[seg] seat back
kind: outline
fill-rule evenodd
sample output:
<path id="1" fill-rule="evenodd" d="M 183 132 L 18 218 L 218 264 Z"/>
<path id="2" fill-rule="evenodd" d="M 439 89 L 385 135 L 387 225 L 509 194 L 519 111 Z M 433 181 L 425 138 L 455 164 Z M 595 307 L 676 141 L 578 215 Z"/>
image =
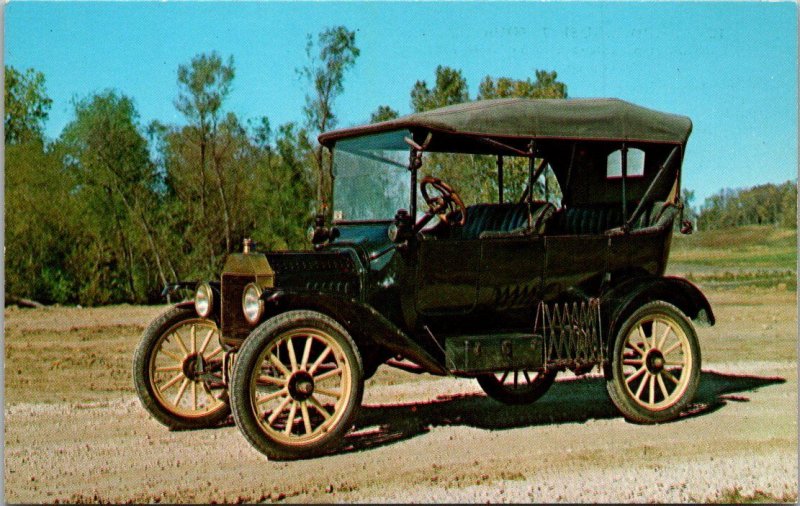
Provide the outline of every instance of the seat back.
<path id="1" fill-rule="evenodd" d="M 552 229 L 548 230 L 548 234 L 583 235 L 601 234 L 609 230 L 624 225 L 620 205 L 609 206 L 575 207 L 559 210 Z M 655 227 L 671 226 L 679 210 L 673 205 L 665 205 L 663 201 L 658 201 L 649 206 L 646 206 L 630 229 L 634 231 L 648 229 Z"/>
<path id="2" fill-rule="evenodd" d="M 495 232 L 506 233 L 522 229 L 527 226 L 527 204 L 503 203 L 505 204 L 478 204 L 467 207 L 467 216 L 465 225 L 460 229 L 460 239 L 474 239 L 479 238 L 483 232 Z"/>
<path id="3" fill-rule="evenodd" d="M 613 206 L 575 207 L 569 208 L 559 213 L 558 232 L 568 235 L 584 235 L 601 234 L 607 230 L 622 225 L 622 213 L 619 205 Z"/>

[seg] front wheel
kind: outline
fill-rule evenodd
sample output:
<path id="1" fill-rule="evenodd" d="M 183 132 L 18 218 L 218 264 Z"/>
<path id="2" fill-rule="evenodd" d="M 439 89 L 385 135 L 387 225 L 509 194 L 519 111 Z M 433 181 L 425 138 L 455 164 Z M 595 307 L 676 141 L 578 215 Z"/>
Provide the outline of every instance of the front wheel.
<path id="1" fill-rule="evenodd" d="M 145 331 L 134 355 L 133 370 L 135 388 L 143 405 L 156 420 L 173 429 L 206 428 L 217 424 L 230 415 L 227 392 L 222 380 L 222 361 L 223 351 L 220 341 L 220 333 L 214 321 L 198 317 L 193 309 L 175 306 L 169 309 L 152 322 Z"/>
<path id="2" fill-rule="evenodd" d="M 612 359 L 612 374 L 606 385 L 612 401 L 626 418 L 636 423 L 660 423 L 676 418 L 693 398 L 699 384 L 701 365 L 699 342 L 692 324 L 678 308 L 664 301 L 656 301 L 644 305 L 636 311 L 625 321 L 616 337 Z"/>
<path id="3" fill-rule="evenodd" d="M 355 344 L 345 329 L 326 315 L 312 311 L 291 311 L 269 319 L 254 330 L 243 343 L 234 363 L 231 388 L 232 409 L 237 426 L 248 441 L 257 449 L 271 459 L 282 460 L 308 457 L 318 455 L 339 443 L 351 427 L 361 402 L 363 391 L 363 372 L 362 362 Z"/>
<path id="4" fill-rule="evenodd" d="M 531 404 L 544 395 L 553 383 L 557 373 L 556 369 L 543 372 L 520 370 L 509 370 L 505 372 L 482 375 L 477 377 L 479 384 L 488 396 L 504 404 L 513 405 Z"/>

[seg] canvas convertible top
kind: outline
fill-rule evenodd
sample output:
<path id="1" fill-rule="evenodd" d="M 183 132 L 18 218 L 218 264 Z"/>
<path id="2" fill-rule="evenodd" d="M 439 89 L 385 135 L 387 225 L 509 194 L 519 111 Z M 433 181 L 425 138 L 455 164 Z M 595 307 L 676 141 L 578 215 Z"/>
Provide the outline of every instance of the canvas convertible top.
<path id="1" fill-rule="evenodd" d="M 408 115 L 394 120 L 322 133 L 319 137 L 319 143 L 330 148 L 339 140 L 366 135 L 406 129 L 416 132 L 426 131 L 510 140 L 559 139 L 661 143 L 685 145 L 693 127 L 689 117 L 660 112 L 617 99 L 524 99 L 515 98 L 486 100 L 459 104 Z M 453 148 L 452 141 L 452 136 L 448 147 Z"/>

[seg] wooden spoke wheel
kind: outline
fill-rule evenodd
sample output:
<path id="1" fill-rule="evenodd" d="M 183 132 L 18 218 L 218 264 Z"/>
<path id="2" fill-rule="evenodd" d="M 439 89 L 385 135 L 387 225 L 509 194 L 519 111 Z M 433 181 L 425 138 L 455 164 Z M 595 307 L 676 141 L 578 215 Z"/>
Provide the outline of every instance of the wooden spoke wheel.
<path id="1" fill-rule="evenodd" d="M 529 404 L 534 402 L 544 395 L 553 383 L 558 371 L 552 370 L 545 372 L 522 370 L 510 370 L 506 371 L 478 376 L 477 380 L 488 396 L 502 403 L 512 405 Z"/>
<path id="2" fill-rule="evenodd" d="M 142 404 L 158 421 L 171 428 L 201 428 L 215 425 L 229 415 L 227 391 L 222 379 L 222 363 L 223 351 L 220 341 L 220 333 L 214 321 L 198 317 L 192 308 L 174 307 L 165 312 L 146 329 L 134 356 L 134 383 Z"/>
<path id="3" fill-rule="evenodd" d="M 245 341 L 237 356 L 234 366 L 232 388 L 233 413 L 239 428 L 251 444 L 271 459 L 291 459 L 316 455 L 337 444 L 352 426 L 353 420 L 361 401 L 363 389 L 363 371 L 361 358 L 352 339 L 340 325 L 325 315 L 310 311 L 292 311 L 274 317 L 257 328 Z"/>
<path id="4" fill-rule="evenodd" d="M 662 301 L 647 304 L 635 312 L 623 325 L 616 339 L 612 361 L 612 377 L 608 383 L 608 389 L 612 400 L 626 418 L 639 423 L 653 423 L 667 421 L 676 417 L 693 398 L 699 382 L 701 361 L 699 345 L 693 326 L 683 313 L 674 306 Z"/>

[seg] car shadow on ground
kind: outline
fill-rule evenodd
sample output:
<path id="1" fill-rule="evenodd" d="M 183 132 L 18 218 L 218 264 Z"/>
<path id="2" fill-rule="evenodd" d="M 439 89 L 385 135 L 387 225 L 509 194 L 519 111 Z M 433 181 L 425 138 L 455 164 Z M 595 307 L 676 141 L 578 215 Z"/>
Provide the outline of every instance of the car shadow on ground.
<path id="1" fill-rule="evenodd" d="M 594 419 L 609 419 L 622 417 L 607 395 L 605 380 L 601 377 L 584 377 L 557 381 L 543 397 L 533 404 L 522 406 L 507 406 L 499 403 L 481 393 L 440 396 L 433 401 L 397 404 L 363 405 L 355 422 L 355 430 L 345 437 L 342 445 L 329 453 L 336 454 L 378 447 L 409 439 L 424 433 L 437 426 L 466 426 L 483 429 L 498 430 L 565 423 L 581 423 Z M 784 378 L 729 374 L 703 370 L 699 387 L 693 403 L 676 421 L 708 414 L 726 405 L 728 401 L 747 402 L 749 398 L 736 394 L 753 391 L 759 388 L 785 382 Z"/>

